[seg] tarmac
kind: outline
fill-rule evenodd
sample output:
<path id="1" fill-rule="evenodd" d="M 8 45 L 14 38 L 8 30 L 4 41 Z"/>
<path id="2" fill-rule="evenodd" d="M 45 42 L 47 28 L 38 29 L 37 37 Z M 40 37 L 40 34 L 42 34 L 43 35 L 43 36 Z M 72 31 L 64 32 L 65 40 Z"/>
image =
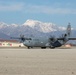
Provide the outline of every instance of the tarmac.
<path id="1" fill-rule="evenodd" d="M 76 75 L 76 48 L 64 49 L 41 49 L 37 48 L 39 49 L 33 49 L 17 48 L 0 48 L 0 75 Z"/>

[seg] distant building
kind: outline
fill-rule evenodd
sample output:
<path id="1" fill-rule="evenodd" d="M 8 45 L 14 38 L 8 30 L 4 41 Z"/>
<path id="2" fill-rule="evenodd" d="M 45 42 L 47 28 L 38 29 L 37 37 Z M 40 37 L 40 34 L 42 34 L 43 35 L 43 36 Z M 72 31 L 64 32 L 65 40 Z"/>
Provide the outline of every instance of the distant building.
<path id="1" fill-rule="evenodd" d="M 0 47 L 24 47 L 23 43 L 18 42 L 20 41 L 14 40 L 8 40 L 0 39 Z"/>

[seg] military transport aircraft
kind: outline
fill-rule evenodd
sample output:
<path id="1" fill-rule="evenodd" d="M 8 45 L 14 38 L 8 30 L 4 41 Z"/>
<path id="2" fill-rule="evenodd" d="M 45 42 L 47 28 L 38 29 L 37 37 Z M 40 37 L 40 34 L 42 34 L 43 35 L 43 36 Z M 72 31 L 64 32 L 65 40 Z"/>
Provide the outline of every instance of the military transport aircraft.
<path id="1" fill-rule="evenodd" d="M 10 38 L 16 39 L 20 39 L 25 46 L 27 46 L 28 50 L 30 48 L 37 47 L 41 47 L 43 49 L 47 48 L 45 47 L 54 48 L 59 47 L 65 44 L 67 41 L 72 40 L 76 40 L 76 38 L 70 38 L 71 30 L 71 26 L 69 22 L 69 26 L 68 24 L 67 30 L 65 34 L 62 34 L 62 36 L 58 38 L 52 36 L 48 38 L 41 37 L 39 38 L 33 38 L 35 37 L 31 38 L 33 37 L 29 38 L 24 37 L 24 35 L 22 35 L 18 38 L 12 37 Z"/>

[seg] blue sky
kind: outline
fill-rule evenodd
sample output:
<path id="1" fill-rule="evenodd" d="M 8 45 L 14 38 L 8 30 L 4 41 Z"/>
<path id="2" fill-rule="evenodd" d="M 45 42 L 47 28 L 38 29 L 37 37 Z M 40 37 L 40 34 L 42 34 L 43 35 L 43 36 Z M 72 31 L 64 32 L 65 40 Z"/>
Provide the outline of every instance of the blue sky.
<path id="1" fill-rule="evenodd" d="M 72 27 L 76 27 L 76 0 L 0 0 L 0 22 L 5 22 L 9 24 L 15 23 L 18 24 L 22 24 L 28 19 L 38 20 L 44 22 L 51 22 L 56 24 L 60 26 L 67 26 L 68 22 L 70 22 L 72 26 Z"/>

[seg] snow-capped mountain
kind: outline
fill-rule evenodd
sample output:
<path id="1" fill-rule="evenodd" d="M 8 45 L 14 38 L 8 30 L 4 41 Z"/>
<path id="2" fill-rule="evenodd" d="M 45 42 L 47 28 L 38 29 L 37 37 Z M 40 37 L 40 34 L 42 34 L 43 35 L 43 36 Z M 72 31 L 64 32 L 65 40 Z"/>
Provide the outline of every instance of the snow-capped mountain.
<path id="1" fill-rule="evenodd" d="M 26 36 L 49 36 L 53 34 L 57 35 L 58 36 L 63 32 L 60 32 L 66 30 L 66 28 L 64 27 L 59 27 L 55 24 L 51 23 L 45 23 L 40 21 L 34 20 L 27 20 L 26 22 L 21 25 L 14 24 L 14 23 L 10 25 L 6 24 L 7 23 L 0 22 L 0 32 L 7 35 L 8 36 L 20 36 L 20 34 L 24 34 Z M 54 32 L 55 32 L 55 33 L 54 34 Z M 0 36 L 1 36 L 1 35 L 0 34 Z"/>
<path id="2" fill-rule="evenodd" d="M 10 39 L 10 36 L 9 36 L 5 34 L 0 32 L 0 39 Z"/>
<path id="3" fill-rule="evenodd" d="M 37 30 L 41 32 L 48 33 L 49 32 L 61 30 L 65 30 L 65 28 L 61 27 L 57 27 L 55 24 L 51 23 L 44 23 L 40 21 L 34 20 L 28 20 L 22 25 L 24 26 L 28 26 L 35 30 Z"/>

